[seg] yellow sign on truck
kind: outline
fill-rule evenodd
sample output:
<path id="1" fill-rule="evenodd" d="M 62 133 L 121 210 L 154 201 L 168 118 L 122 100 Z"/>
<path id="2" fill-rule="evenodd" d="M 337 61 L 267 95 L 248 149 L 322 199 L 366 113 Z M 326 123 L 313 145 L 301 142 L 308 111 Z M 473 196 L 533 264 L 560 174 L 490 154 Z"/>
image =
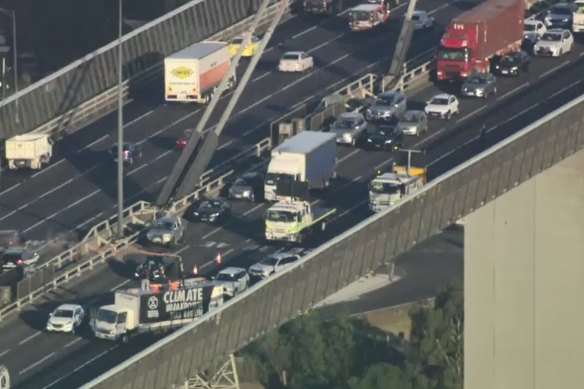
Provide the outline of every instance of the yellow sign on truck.
<path id="1" fill-rule="evenodd" d="M 18 135 L 6 140 L 5 147 L 5 155 L 9 169 L 29 168 L 34 170 L 38 170 L 49 163 L 52 156 L 53 143 L 49 136 L 45 134 L 26 134 L 22 135 Z"/>

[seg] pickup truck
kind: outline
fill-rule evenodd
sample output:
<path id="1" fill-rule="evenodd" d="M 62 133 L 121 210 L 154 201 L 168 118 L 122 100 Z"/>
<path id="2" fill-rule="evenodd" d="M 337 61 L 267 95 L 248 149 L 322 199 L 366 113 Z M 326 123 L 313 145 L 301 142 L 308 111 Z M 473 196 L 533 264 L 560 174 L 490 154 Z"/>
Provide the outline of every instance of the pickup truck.
<path id="1" fill-rule="evenodd" d="M 308 201 L 284 201 L 276 203 L 267 210 L 265 224 L 265 236 L 268 241 L 286 241 L 301 244 L 308 235 L 320 228 L 321 232 L 325 230 L 326 224 L 336 213 L 336 209 L 332 208 L 324 208 L 313 206 Z"/>

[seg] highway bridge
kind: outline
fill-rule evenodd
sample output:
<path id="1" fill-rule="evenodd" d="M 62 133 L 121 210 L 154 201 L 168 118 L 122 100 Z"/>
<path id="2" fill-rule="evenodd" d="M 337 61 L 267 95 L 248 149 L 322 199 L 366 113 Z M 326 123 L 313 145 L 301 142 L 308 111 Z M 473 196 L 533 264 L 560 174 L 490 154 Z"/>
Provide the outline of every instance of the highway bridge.
<path id="1" fill-rule="evenodd" d="M 364 74 L 386 70 L 399 28 L 399 23 L 393 23 L 388 34 L 365 38 L 347 34 L 344 19 L 293 18 L 279 27 L 224 135 L 211 167 L 218 165 L 230 155 L 268 136 L 267 124 L 301 103 L 318 100 L 323 95 Z M 59 231 L 82 230 L 112 212 L 115 200 L 114 167 L 108 164 L 105 153 L 111 146 L 115 129 L 113 117 L 107 117 L 66 137 L 58 143 L 59 157 L 49 168 L 32 177 L 3 175 L 1 225 L 21 229 L 33 236 L 44 237 Z M 464 101 L 460 116 L 449 122 L 433 123 L 428 136 L 410 141 L 406 146 L 426 149 L 432 176 L 437 177 L 477 154 L 488 146 L 508 137 L 547 113 L 582 94 L 583 87 L 576 69 L 580 66 L 584 46 L 578 41 L 573 52 L 558 60 L 536 59 L 529 73 L 516 79 L 500 80 L 498 96 L 486 101 Z M 16 384 L 25 387 L 61 387 L 76 386 L 149 346 L 158 339 L 145 339 L 126 348 L 96 342 L 89 337 L 46 336 L 41 333 L 48 311 L 61 301 L 77 301 L 97 306 L 111 299 L 111 290 L 132 285 L 128 278 L 131 264 L 114 263 L 90 272 L 54 297 L 4 324 L 11 336 L 0 339 L 2 358 L 16 377 Z M 126 135 L 129 140 L 143 142 L 144 160 L 129 173 L 126 185 L 129 203 L 139 199 L 151 200 L 179 155 L 173 149 L 174 140 L 185 128 L 194 127 L 202 112 L 192 107 L 161 104 L 161 92 L 154 86 L 126 107 Z M 205 271 L 213 271 L 213 258 L 219 249 L 230 264 L 244 265 L 277 248 L 267 245 L 260 240 L 263 205 L 236 204 L 235 211 L 238 217 L 224 226 L 189 225 L 187 244 L 177 249 L 189 266 L 196 264 Z M 345 148 L 340 151 L 340 179 L 335 191 L 320 200 L 340 208 L 341 219 L 311 246 L 315 248 L 370 216 L 365 206 L 366 184 L 378 167 L 386 166 L 395 158 L 384 153 Z M 317 69 L 312 73 L 300 76 L 282 75 L 274 71 L 274 64 L 284 50 L 310 50 L 317 62 Z M 469 4 L 421 0 L 417 7 L 432 12 L 442 26 Z M 434 47 L 441 36 L 438 31 L 414 35 L 410 59 Z M 438 90 L 431 84 L 408 95 L 411 107 L 420 106 Z M 485 141 L 479 142 L 479 132 L 485 122 L 489 131 Z M 226 353 L 222 349 L 217 357 L 223 357 Z M 353 276 L 342 275 L 347 281 Z"/>

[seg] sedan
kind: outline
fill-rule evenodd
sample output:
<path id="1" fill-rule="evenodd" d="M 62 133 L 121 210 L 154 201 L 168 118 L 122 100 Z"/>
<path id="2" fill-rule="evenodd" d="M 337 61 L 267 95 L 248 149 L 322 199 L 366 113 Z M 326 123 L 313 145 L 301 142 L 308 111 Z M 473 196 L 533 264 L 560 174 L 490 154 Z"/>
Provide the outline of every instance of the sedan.
<path id="1" fill-rule="evenodd" d="M 435 18 L 427 13 L 429 12 L 419 10 L 413 11 L 412 18 L 413 26 L 414 30 L 421 30 L 431 28 L 433 27 L 435 22 Z"/>
<path id="2" fill-rule="evenodd" d="M 573 36 L 569 30 L 551 29 L 553 30 L 548 30 L 534 46 L 534 53 L 539 56 L 544 56 L 559 57 L 564 54 L 570 52 L 574 43 L 574 39 Z"/>
<path id="3" fill-rule="evenodd" d="M 397 117 L 401 116 L 407 110 L 407 100 L 404 93 L 396 91 L 380 93 L 373 103 L 366 111 L 367 120 L 371 121 L 373 120 L 390 121 Z"/>
<path id="4" fill-rule="evenodd" d="M 559 3 L 550 8 L 546 13 L 544 20 L 545 25 L 549 28 L 564 28 L 568 29 L 572 27 L 572 23 L 573 13 L 576 8 L 574 4 L 566 3 Z"/>
<path id="5" fill-rule="evenodd" d="M 488 74 L 473 74 L 466 79 L 461 88 L 461 95 L 468 97 L 475 97 L 486 98 L 492 94 L 496 94 L 497 90 L 496 77 L 491 74 L 487 73 Z"/>
<path id="6" fill-rule="evenodd" d="M 373 125 L 369 126 L 364 134 L 362 142 L 365 149 L 379 149 L 395 151 L 399 150 L 403 135 L 403 134 L 399 127 L 394 125 L 385 125 Z"/>
<path id="7" fill-rule="evenodd" d="M 141 159 L 142 153 L 139 146 L 135 144 L 127 142 L 123 142 L 123 148 L 122 153 L 123 163 L 127 165 L 132 165 L 136 159 Z M 114 162 L 118 162 L 118 145 L 119 144 L 115 143 L 110 150 L 110 154 L 111 154 Z"/>
<path id="8" fill-rule="evenodd" d="M 182 151 L 186 146 L 194 131 L 194 129 L 186 129 L 183 133 L 183 135 L 177 139 L 176 144 L 177 149 Z"/>
<path id="9" fill-rule="evenodd" d="M 75 333 L 78 328 L 82 325 L 86 315 L 84 310 L 80 305 L 74 304 L 63 304 L 56 308 L 49 316 L 46 326 L 47 332 L 52 332 Z"/>
<path id="10" fill-rule="evenodd" d="M 302 72 L 314 68 L 314 61 L 313 57 L 309 55 L 305 52 L 297 51 L 293 51 L 291 52 L 286 52 L 281 58 L 278 65 L 278 70 L 281 72 Z"/>
<path id="11" fill-rule="evenodd" d="M 249 268 L 248 273 L 253 277 L 257 279 L 264 279 L 282 271 L 289 267 L 301 257 L 299 255 L 285 252 L 280 252 L 272 254 Z"/>
<path id="12" fill-rule="evenodd" d="M 221 198 L 212 199 L 204 200 L 196 209 L 193 213 L 194 218 L 197 220 L 213 223 L 217 223 L 227 218 L 231 213 L 231 206 L 229 202 L 225 199 Z"/>
<path id="13" fill-rule="evenodd" d="M 342 113 L 339 117 L 331 126 L 330 131 L 336 134 L 337 138 L 337 143 L 355 146 L 358 140 L 367 128 L 367 123 L 363 115 L 359 113 Z"/>
<path id="14" fill-rule="evenodd" d="M 459 114 L 459 100 L 453 95 L 443 93 L 435 96 L 427 102 L 425 109 L 425 113 L 431 118 L 449 119 L 455 114 Z"/>
<path id="15" fill-rule="evenodd" d="M 528 39 L 534 43 L 536 43 L 540 38 L 547 30 L 547 28 L 543 22 L 539 20 L 524 20 L 524 39 Z"/>
<path id="16" fill-rule="evenodd" d="M 400 121 L 398 122 L 398 126 L 404 135 L 408 135 L 419 136 L 423 133 L 428 131 L 428 126 L 427 115 L 422 111 L 412 110 L 408 110 L 404 115 Z"/>
<path id="17" fill-rule="evenodd" d="M 531 57 L 524 51 L 519 51 L 507 55 L 502 58 L 495 66 L 495 71 L 498 75 L 509 76 L 513 76 L 515 77 L 519 76 L 520 72 L 527 72 L 531 61 Z"/>
<path id="18" fill-rule="evenodd" d="M 253 202 L 257 200 L 262 201 L 264 197 L 263 195 L 264 187 L 264 175 L 257 172 L 247 172 L 235 180 L 229 189 L 229 198 L 236 199 L 246 199 Z"/>
<path id="19" fill-rule="evenodd" d="M 30 251 L 26 249 L 22 248 L 10 248 L 3 253 L 0 260 L 1 264 L 4 269 L 11 269 L 15 268 L 19 266 L 30 266 L 35 265 L 38 261 L 40 257 L 38 253 Z"/>
<path id="20" fill-rule="evenodd" d="M 250 42 L 243 51 L 242 57 L 253 57 L 259 48 L 259 46 L 261 39 L 256 36 L 252 36 Z M 228 50 L 231 57 L 234 57 L 237 53 L 244 41 L 243 37 L 234 38 L 229 44 Z"/>

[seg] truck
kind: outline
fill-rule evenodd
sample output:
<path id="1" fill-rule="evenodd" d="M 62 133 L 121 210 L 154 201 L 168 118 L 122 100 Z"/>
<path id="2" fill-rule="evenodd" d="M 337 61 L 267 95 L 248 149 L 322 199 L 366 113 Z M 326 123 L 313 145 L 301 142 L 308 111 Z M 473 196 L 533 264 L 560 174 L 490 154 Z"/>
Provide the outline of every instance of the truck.
<path id="1" fill-rule="evenodd" d="M 207 281 L 198 281 L 190 283 L 185 280 L 183 286 L 166 290 L 158 289 L 135 288 L 115 291 L 114 304 L 99 307 L 89 321 L 96 338 L 127 343 L 132 336 L 144 333 L 162 332 L 183 326 L 206 313 L 215 309 L 223 304 L 224 292 L 223 286 Z"/>
<path id="2" fill-rule="evenodd" d="M 404 166 L 399 166 L 395 165 L 392 172 L 379 174 L 369 183 L 369 209 L 373 212 L 379 212 L 392 206 L 404 197 L 421 189 L 425 183 L 425 169 L 414 167 L 408 168 Z"/>
<path id="3" fill-rule="evenodd" d="M 43 134 L 25 134 L 15 136 L 6 140 L 5 145 L 5 157 L 8 163 L 9 169 L 13 170 L 23 168 L 38 170 L 49 163 L 51 159 L 53 150 L 53 143 L 49 135 Z"/>
<path id="4" fill-rule="evenodd" d="M 489 73 L 492 59 L 521 49 L 524 29 L 524 12 L 525 4 L 523 0 L 490 0 L 481 3 L 470 10 L 466 11 L 451 21 L 442 37 L 436 53 L 436 78 L 440 81 L 447 81 L 464 79 L 474 72 Z"/>
<path id="5" fill-rule="evenodd" d="M 192 102 L 203 104 L 208 103 L 221 82 L 228 74 L 231 64 L 231 59 L 227 44 L 223 42 L 199 42 L 165 58 L 164 62 L 165 96 L 165 101 Z M 236 83 L 235 75 L 230 76 L 228 87 L 232 88 Z"/>
<path id="6" fill-rule="evenodd" d="M 332 16 L 341 13 L 343 10 L 343 0 L 303 0 L 302 7 L 302 11 L 307 13 L 320 14 L 324 14 Z"/>
<path id="7" fill-rule="evenodd" d="M 282 241 L 300 244 L 312 233 L 318 230 L 324 231 L 326 228 L 326 224 L 336 213 L 336 209 L 314 206 L 308 201 L 293 200 L 289 201 L 281 201 L 273 205 L 267 210 L 265 222 L 265 238 L 269 241 Z"/>
<path id="8" fill-rule="evenodd" d="M 10 377 L 8 369 L 3 365 L 0 365 L 0 389 L 10 389 Z"/>
<path id="9" fill-rule="evenodd" d="M 284 198 L 277 193 L 277 184 L 279 180 L 286 179 L 302 183 L 306 183 L 309 189 L 320 189 L 328 187 L 332 178 L 336 177 L 337 157 L 336 134 L 311 131 L 304 131 L 287 140 L 272 151 L 264 183 L 264 196 L 267 201 L 277 201 Z"/>
<path id="10" fill-rule="evenodd" d="M 574 9 L 572 17 L 572 31 L 575 33 L 580 33 L 584 32 L 584 0 L 576 0 L 574 3 Z"/>
<path id="11" fill-rule="evenodd" d="M 379 1 L 369 0 L 369 2 L 355 6 L 349 10 L 349 27 L 352 32 L 368 31 L 380 26 L 388 22 L 390 18 L 390 12 L 389 5 L 387 0 L 377 0 Z"/>

